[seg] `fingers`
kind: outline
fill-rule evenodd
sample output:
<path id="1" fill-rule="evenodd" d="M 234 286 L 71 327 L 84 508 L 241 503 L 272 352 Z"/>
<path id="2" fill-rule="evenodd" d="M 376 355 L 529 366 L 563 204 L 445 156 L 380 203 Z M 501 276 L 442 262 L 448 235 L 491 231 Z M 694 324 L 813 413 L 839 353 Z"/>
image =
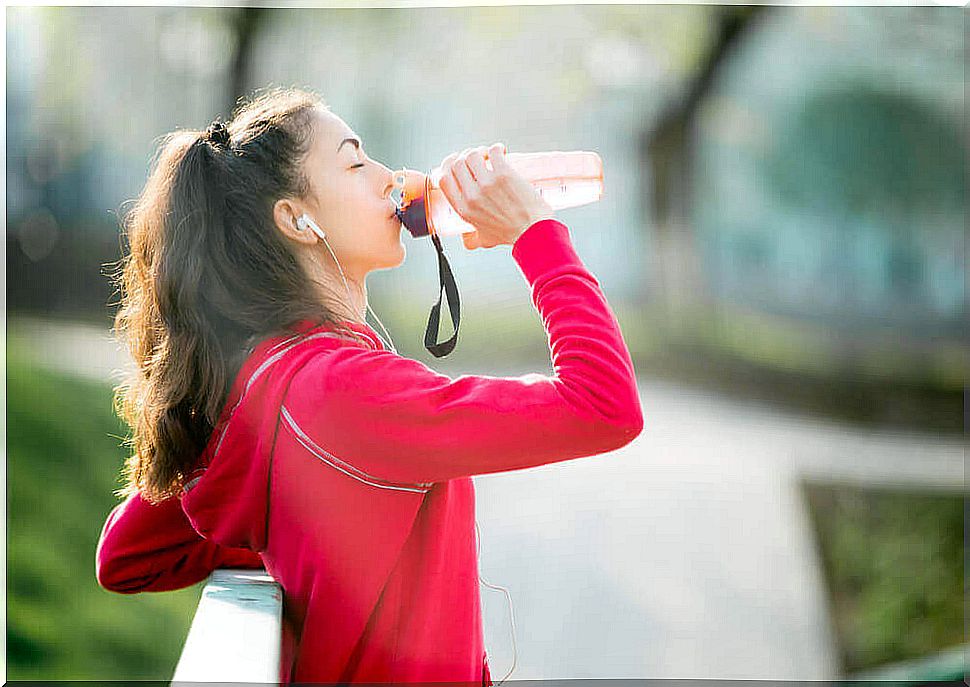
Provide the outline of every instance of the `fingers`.
<path id="1" fill-rule="evenodd" d="M 481 155 L 485 152 L 485 148 L 465 148 L 452 165 L 452 172 L 455 176 L 462 194 L 467 202 L 472 201 L 478 194 L 478 188 L 481 182 L 479 175 L 485 169 L 485 162 Z"/>
<path id="2" fill-rule="evenodd" d="M 450 169 L 458 155 L 458 153 L 452 153 L 444 158 L 440 166 L 443 174 L 450 172 Z"/>
<path id="3" fill-rule="evenodd" d="M 515 197 L 514 189 L 506 185 L 511 168 L 506 159 L 507 147 L 500 142 L 487 147 L 481 146 L 448 155 L 441 164 L 441 176 L 439 185 L 449 202 L 465 221 L 476 226 L 480 220 L 488 224 L 502 218 L 507 199 Z M 462 240 L 466 249 L 489 248 L 499 244 L 502 240 L 490 235 L 484 236 L 478 231 L 462 232 Z"/>
<path id="4" fill-rule="evenodd" d="M 485 157 L 488 153 L 488 149 L 483 146 L 472 149 L 465 158 L 465 162 L 479 186 L 485 186 L 490 185 L 494 175 L 492 171 L 486 167 Z"/>
<path id="5" fill-rule="evenodd" d="M 491 163 L 494 174 L 498 175 L 507 172 L 510 168 L 505 156 L 507 152 L 506 146 L 502 143 L 496 143 L 488 148 L 488 156 Z"/>
<path id="6" fill-rule="evenodd" d="M 461 190 L 458 186 L 451 171 L 454 161 L 457 156 L 456 152 L 447 156 L 440 165 L 442 172 L 439 182 L 439 186 L 442 191 L 451 205 L 457 209 L 462 208 L 463 204 Z"/>
<path id="7" fill-rule="evenodd" d="M 452 174 L 456 181 L 462 196 L 468 201 L 477 194 L 477 183 L 470 170 L 466 162 L 466 158 L 469 151 L 467 148 L 454 162 L 451 168 Z"/>

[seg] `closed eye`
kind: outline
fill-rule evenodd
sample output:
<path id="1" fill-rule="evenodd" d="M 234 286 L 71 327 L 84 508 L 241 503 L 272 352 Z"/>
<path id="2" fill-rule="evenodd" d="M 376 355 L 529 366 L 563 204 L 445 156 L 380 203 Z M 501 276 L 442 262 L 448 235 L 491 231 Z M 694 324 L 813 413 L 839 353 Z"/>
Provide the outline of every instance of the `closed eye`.
<path id="1" fill-rule="evenodd" d="M 359 164 L 352 165 L 350 169 L 353 169 L 365 166 L 364 163 L 357 163 Z"/>

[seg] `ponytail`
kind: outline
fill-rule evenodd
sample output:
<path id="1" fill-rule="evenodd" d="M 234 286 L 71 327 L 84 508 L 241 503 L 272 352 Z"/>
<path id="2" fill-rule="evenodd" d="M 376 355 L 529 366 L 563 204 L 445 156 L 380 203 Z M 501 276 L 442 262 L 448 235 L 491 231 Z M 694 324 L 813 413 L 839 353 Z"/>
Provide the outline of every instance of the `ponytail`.
<path id="1" fill-rule="evenodd" d="M 287 333 L 295 322 L 308 319 L 360 337 L 313 297 L 311 283 L 273 221 L 273 204 L 281 197 L 305 197 L 309 186 L 302 164 L 312 141 L 312 111 L 326 106 L 316 93 L 295 89 L 275 89 L 242 106 L 228 124 L 216 121 L 205 131 L 179 130 L 164 136 L 144 189 L 123 222 L 130 247 L 115 278 L 122 296 L 114 327 L 136 363 L 136 370 L 115 389 L 115 409 L 132 430 L 126 442 L 133 449 L 124 467 L 125 486 L 115 493 L 124 498 L 137 491 L 153 503 L 177 494 L 211 436 L 233 381 L 251 346 L 265 337 Z"/>

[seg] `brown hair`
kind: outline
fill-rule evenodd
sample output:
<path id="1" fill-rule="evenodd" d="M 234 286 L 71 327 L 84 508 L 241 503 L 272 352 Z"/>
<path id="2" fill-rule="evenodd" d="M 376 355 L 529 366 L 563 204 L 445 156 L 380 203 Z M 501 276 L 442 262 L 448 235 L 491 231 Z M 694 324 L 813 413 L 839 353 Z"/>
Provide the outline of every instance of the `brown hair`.
<path id="1" fill-rule="evenodd" d="M 123 469 L 126 486 L 114 493 L 123 498 L 139 491 L 152 504 L 177 494 L 207 443 L 249 346 L 268 336 L 286 333 L 297 320 L 309 319 L 360 338 L 315 298 L 311 282 L 273 220 L 273 204 L 282 197 L 307 198 L 310 184 L 301 166 L 312 144 L 314 107 L 329 109 L 320 96 L 304 89 L 274 88 L 238 106 L 222 137 L 207 131 L 178 130 L 163 136 L 144 189 L 122 221 L 129 247 L 114 278 L 121 294 L 115 321 L 115 333 L 124 340 L 136 365 L 130 376 L 115 388 L 114 409 L 132 430 L 124 442 L 133 449 Z"/>

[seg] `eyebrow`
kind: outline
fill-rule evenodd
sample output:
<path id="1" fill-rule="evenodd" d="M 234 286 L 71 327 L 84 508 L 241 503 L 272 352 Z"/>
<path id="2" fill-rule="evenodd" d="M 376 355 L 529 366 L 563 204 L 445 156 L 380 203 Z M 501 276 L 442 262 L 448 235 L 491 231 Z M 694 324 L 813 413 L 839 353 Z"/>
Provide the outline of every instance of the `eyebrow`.
<path id="1" fill-rule="evenodd" d="M 342 148 L 344 144 L 348 143 L 352 143 L 359 151 L 361 144 L 359 139 L 351 137 L 352 138 L 346 138 L 339 144 L 337 148 L 338 154 Z"/>

